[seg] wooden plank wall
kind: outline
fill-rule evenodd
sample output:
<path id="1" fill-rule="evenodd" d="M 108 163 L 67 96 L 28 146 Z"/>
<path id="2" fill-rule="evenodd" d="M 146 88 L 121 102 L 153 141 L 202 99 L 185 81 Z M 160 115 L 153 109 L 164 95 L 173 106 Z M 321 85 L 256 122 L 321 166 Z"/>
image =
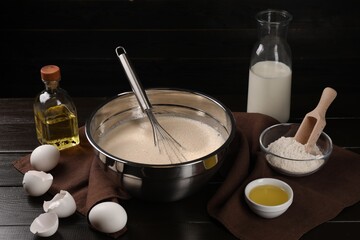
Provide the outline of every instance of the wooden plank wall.
<path id="1" fill-rule="evenodd" d="M 353 94 L 360 91 L 360 82 L 357 69 L 360 62 L 360 22 L 358 14 L 360 9 L 355 0 L 331 1 L 323 0 L 148 0 L 26 0 L 28 1 L 14 0 L 0 2 L 0 23 L 1 27 L 0 48 L 1 54 L 0 77 L 1 82 L 0 97 L 33 97 L 43 88 L 39 74 L 40 67 L 47 64 L 58 64 L 62 69 L 63 80 L 61 84 L 73 97 L 102 96 L 111 96 L 131 89 L 113 51 L 119 44 L 126 48 L 145 87 L 176 87 L 193 89 L 214 95 L 246 95 L 249 62 L 251 49 L 257 38 L 256 24 L 254 16 L 258 11 L 270 8 L 285 9 L 293 15 L 288 34 L 288 40 L 293 52 L 293 94 L 306 91 L 319 93 L 325 85 L 336 87 L 338 91 Z"/>

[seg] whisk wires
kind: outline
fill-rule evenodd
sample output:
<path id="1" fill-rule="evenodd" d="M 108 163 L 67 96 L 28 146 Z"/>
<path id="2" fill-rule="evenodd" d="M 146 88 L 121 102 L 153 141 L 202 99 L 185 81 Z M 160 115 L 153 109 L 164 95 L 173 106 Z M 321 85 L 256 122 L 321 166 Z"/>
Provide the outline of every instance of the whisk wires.
<path id="1" fill-rule="evenodd" d="M 184 147 L 170 134 L 166 131 L 158 121 L 153 112 L 151 109 L 146 109 L 145 112 L 151 124 L 153 135 L 153 137 L 154 145 L 158 147 L 159 153 L 161 154 L 165 153 L 168 156 L 171 163 L 181 162 L 186 161 L 186 158 L 183 153 Z"/>

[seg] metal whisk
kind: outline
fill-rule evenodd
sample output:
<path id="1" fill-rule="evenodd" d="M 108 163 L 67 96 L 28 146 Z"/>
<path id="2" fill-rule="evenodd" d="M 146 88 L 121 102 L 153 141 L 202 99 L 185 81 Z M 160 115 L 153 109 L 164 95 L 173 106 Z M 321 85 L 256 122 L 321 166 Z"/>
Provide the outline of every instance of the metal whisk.
<path id="1" fill-rule="evenodd" d="M 147 116 L 151 124 L 153 136 L 154 145 L 158 147 L 160 153 L 165 153 L 168 157 L 171 163 L 182 162 L 186 160 L 185 156 L 183 154 L 183 146 L 166 131 L 160 124 L 157 120 L 153 111 L 152 106 L 149 100 L 145 91 L 137 77 L 127 57 L 127 54 L 123 46 L 117 46 L 115 51 L 124 69 L 129 81 L 133 91 L 142 110 Z"/>

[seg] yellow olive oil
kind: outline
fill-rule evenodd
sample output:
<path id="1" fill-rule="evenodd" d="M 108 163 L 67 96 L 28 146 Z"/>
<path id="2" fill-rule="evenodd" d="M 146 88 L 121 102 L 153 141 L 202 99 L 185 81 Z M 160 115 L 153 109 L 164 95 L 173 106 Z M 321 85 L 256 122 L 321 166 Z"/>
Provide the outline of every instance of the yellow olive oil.
<path id="1" fill-rule="evenodd" d="M 253 201 L 257 203 L 262 205 L 273 206 L 282 204 L 286 202 L 289 198 L 287 192 L 283 189 L 277 186 L 271 185 L 261 185 L 252 189 L 249 194 L 249 198 Z"/>
<path id="2" fill-rule="evenodd" d="M 45 144 L 50 144 L 56 146 L 60 150 L 79 144 L 79 140 L 78 123 L 76 115 L 72 112 L 64 105 L 58 105 L 50 108 L 46 110 L 44 115 L 38 112 L 35 112 L 35 120 L 38 139 L 40 143 Z"/>
<path id="3" fill-rule="evenodd" d="M 44 83 L 45 89 L 40 93 L 36 97 L 33 105 L 36 130 L 38 141 L 42 144 L 48 144 L 56 146 L 60 150 L 75 146 L 80 143 L 78 124 L 77 113 L 75 105 L 71 98 L 67 93 L 67 92 L 59 87 L 59 83 L 61 79 L 61 75 L 60 68 L 55 65 L 46 65 L 40 69 L 42 82 Z"/>

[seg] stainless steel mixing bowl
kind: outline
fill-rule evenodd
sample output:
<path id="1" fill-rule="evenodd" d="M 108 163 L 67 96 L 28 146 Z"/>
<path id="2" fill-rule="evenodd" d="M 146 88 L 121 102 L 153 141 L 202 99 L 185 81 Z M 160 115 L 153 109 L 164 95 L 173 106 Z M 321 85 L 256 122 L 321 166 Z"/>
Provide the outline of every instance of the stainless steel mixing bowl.
<path id="1" fill-rule="evenodd" d="M 217 172 L 226 156 L 236 131 L 235 121 L 230 110 L 216 99 L 201 93 L 182 89 L 148 89 L 146 91 L 155 111 L 159 114 L 164 114 L 179 115 L 203 122 L 218 130 L 226 140 L 223 145 L 216 150 L 198 159 L 180 163 L 163 165 L 145 164 L 134 162 L 129 159 L 122 159 L 111 154 L 100 147 L 98 141 L 118 125 L 131 120 L 145 117 L 141 110 L 135 97 L 132 92 L 126 92 L 118 95 L 108 100 L 94 111 L 86 123 L 85 128 L 87 138 L 98 154 L 99 163 L 104 169 L 110 177 L 114 178 L 131 195 L 141 199 L 153 201 L 175 201 L 187 197 L 195 192 L 206 183 Z"/>

